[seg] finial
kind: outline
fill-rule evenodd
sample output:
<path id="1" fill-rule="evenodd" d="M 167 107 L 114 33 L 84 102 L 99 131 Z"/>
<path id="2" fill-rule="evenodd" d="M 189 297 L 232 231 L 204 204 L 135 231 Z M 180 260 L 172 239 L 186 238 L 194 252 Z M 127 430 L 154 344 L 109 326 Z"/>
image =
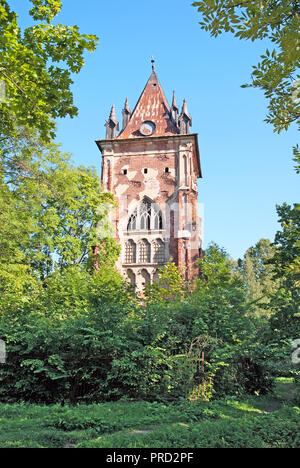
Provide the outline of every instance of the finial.
<path id="1" fill-rule="evenodd" d="M 111 109 L 110 115 L 108 120 L 105 124 L 106 130 L 106 139 L 112 139 L 116 138 L 117 134 L 117 132 L 119 129 L 119 124 L 116 118 L 115 106 L 113 105 Z"/>
<path id="2" fill-rule="evenodd" d="M 185 98 L 183 102 L 182 114 L 186 114 L 188 117 L 189 115 L 188 113 L 186 100 Z"/>
<path id="3" fill-rule="evenodd" d="M 128 97 L 126 97 L 126 99 L 124 109 L 128 111 L 129 113 L 130 111 Z"/>
<path id="4" fill-rule="evenodd" d="M 190 132 L 190 128 L 192 125 L 192 119 L 188 112 L 187 106 L 186 99 L 184 99 L 181 114 L 179 118 L 179 123 L 180 133 L 183 134 L 189 134 Z"/>
<path id="5" fill-rule="evenodd" d="M 155 70 L 155 61 L 153 55 L 151 60 L 152 66 L 153 73 Z"/>
<path id="6" fill-rule="evenodd" d="M 129 106 L 128 98 L 126 98 L 126 99 L 123 111 L 122 110 L 123 118 L 123 124 L 122 129 L 123 131 L 126 127 L 129 121 L 131 116 L 131 112 Z"/>
<path id="7" fill-rule="evenodd" d="M 172 107 L 177 108 L 176 98 L 175 93 L 175 91 L 173 91 L 173 94 Z"/>
<path id="8" fill-rule="evenodd" d="M 116 120 L 115 105 L 113 105 L 111 110 L 110 117 L 110 121 L 111 119 L 114 123 Z"/>

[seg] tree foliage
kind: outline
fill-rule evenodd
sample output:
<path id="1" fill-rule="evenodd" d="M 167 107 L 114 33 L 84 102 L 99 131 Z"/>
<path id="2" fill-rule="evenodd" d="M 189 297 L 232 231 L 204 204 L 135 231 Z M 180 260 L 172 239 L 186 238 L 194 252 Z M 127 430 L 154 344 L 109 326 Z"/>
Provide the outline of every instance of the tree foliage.
<path id="1" fill-rule="evenodd" d="M 42 143 L 35 133 L 22 128 L 17 137 L 5 138 L 0 143 L 0 288 L 2 299 L 9 296 L 13 302 L 17 293 L 27 289 L 29 294 L 32 286 L 38 281 L 43 281 L 56 270 L 62 270 L 68 267 L 81 265 L 85 268 L 90 268 L 87 262 L 90 256 L 93 260 L 93 247 L 106 241 L 107 232 L 98 226 L 106 222 L 106 211 L 114 206 L 113 196 L 101 191 L 100 182 L 95 169 L 73 166 L 70 156 L 61 152 L 58 146 L 52 143 L 46 144 Z M 109 238 L 111 249 L 119 255 L 119 249 L 113 239 Z M 106 263 L 110 262 L 110 249 L 106 250 Z M 103 205 L 107 208 L 103 211 L 99 209 Z"/>
<path id="2" fill-rule="evenodd" d="M 300 333 L 300 272 L 299 268 L 300 250 L 300 211 L 284 203 L 282 206 L 277 206 L 277 210 L 281 226 L 281 230 L 277 232 L 275 237 L 276 253 L 272 260 L 276 274 L 278 278 L 280 288 L 271 298 L 270 306 L 273 311 L 273 315 L 271 319 L 271 327 L 274 334 L 278 339 L 297 339 Z"/>
<path id="3" fill-rule="evenodd" d="M 79 112 L 73 102 L 73 97 L 71 89 L 72 82 L 72 74 L 80 72 L 84 64 L 84 53 L 95 49 L 97 41 L 97 36 L 80 34 L 78 26 L 68 26 L 52 22 L 61 10 L 62 5 L 60 0 L 31 0 L 33 7 L 29 12 L 35 24 L 22 31 L 18 23 L 17 13 L 11 10 L 8 0 L 0 0 L 0 80 L 5 91 L 5 95 L 0 101 L 0 136 L 14 135 L 18 127 L 28 127 L 37 129 L 44 140 L 54 136 L 55 128 L 54 119 L 67 116 L 74 117 Z"/>
<path id="4" fill-rule="evenodd" d="M 300 286 L 299 279 L 300 281 L 300 273 L 296 268 L 299 263 L 300 257 L 300 212 L 296 206 L 293 208 L 285 203 L 282 205 L 277 207 L 277 211 L 282 230 L 276 233 L 274 245 L 278 246 L 276 254 L 273 260 L 274 266 L 278 276 L 284 284 Z"/>
<path id="5" fill-rule="evenodd" d="M 300 123 L 300 92 L 299 85 L 300 81 L 299 68 L 300 59 L 299 48 L 300 13 L 299 1 L 273 0 L 211 0 L 207 1 L 197 1 L 193 3 L 202 16 L 201 27 L 215 37 L 225 32 L 229 32 L 239 39 L 252 40 L 269 39 L 273 50 L 266 50 L 265 54 L 261 56 L 261 60 L 253 69 L 251 83 L 246 86 L 262 89 L 269 102 L 266 122 L 272 124 L 276 133 L 288 128 L 292 122 Z"/>
<path id="6" fill-rule="evenodd" d="M 270 263 L 276 251 L 275 246 L 267 239 L 261 239 L 255 246 L 248 248 L 243 258 L 239 260 L 239 268 L 245 287 L 247 298 L 249 302 L 249 313 L 262 319 L 270 315 L 269 305 L 270 299 L 270 294 L 274 292 L 278 286 L 278 281 L 275 280 L 274 266 Z"/>
<path id="7" fill-rule="evenodd" d="M 246 302 L 242 283 L 231 271 L 231 263 L 225 251 L 214 245 L 206 250 L 206 265 L 202 264 L 204 273 L 194 289 L 184 287 L 181 274 L 171 263 L 161 273 L 161 281 L 153 290 L 156 296 L 153 300 L 138 300 L 124 281 L 112 268 L 103 267 L 92 275 L 72 265 L 52 273 L 44 281 L 45 287 L 36 292 L 35 296 L 18 306 L 18 313 L 0 318 L 0 335 L 5 339 L 7 347 L 7 365 L 0 367 L 0 400 L 5 401 L 25 400 L 52 403 L 56 401 L 68 401 L 72 402 L 113 400 L 125 397 L 153 400 L 173 400 L 179 398 L 209 398 L 226 394 L 251 393 L 265 391 L 270 385 L 270 377 L 265 366 L 261 349 L 248 348 L 252 335 L 252 327 L 246 315 Z M 200 364 L 199 357 L 205 351 L 205 363 Z"/>

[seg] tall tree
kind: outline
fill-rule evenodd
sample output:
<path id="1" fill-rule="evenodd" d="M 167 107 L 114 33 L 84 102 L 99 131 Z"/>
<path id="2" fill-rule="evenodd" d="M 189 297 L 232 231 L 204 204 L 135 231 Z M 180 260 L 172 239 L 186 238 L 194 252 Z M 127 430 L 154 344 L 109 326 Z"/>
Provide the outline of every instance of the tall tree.
<path id="1" fill-rule="evenodd" d="M 267 50 L 257 65 L 253 66 L 252 81 L 247 86 L 262 89 L 269 101 L 266 122 L 272 124 L 275 131 L 280 133 L 283 129 L 287 130 L 291 123 L 296 122 L 300 125 L 300 83 L 299 66 L 300 62 L 299 45 L 300 15 L 300 6 L 299 1 L 273 0 L 212 0 L 206 1 L 202 0 L 192 3 L 202 15 L 201 27 L 215 37 L 225 32 L 229 32 L 239 39 L 244 39 L 253 41 L 268 38 L 274 50 Z M 300 159 L 297 145 L 294 149 L 295 160 L 299 165 Z"/>
<path id="2" fill-rule="evenodd" d="M 62 0 L 29 0 L 34 4 L 30 12 L 34 24 L 22 32 L 18 24 L 17 12 L 11 10 L 8 0 L 0 0 L 0 80 L 1 84 L 0 97 L 0 138 L 9 135 L 14 135 L 18 126 L 24 126 L 37 129 L 44 140 L 54 136 L 55 130 L 54 118 L 67 116 L 74 117 L 79 110 L 74 106 L 71 88 L 72 82 L 72 74 L 79 73 L 84 63 L 84 51 L 94 51 L 97 41 L 97 36 L 80 34 L 78 27 L 52 23 L 62 8 Z"/>
<path id="3" fill-rule="evenodd" d="M 279 281 L 280 287 L 271 300 L 271 304 L 274 314 L 271 319 L 271 325 L 274 336 L 280 339 L 298 339 L 300 331 L 300 274 L 299 270 L 300 248 L 300 211 L 286 204 L 281 205 L 277 209 L 281 226 L 281 230 L 277 232 L 275 237 L 276 253 L 273 259 L 274 268 Z"/>
<path id="4" fill-rule="evenodd" d="M 88 257 L 93 255 L 93 247 L 107 241 L 110 244 L 114 259 L 119 254 L 119 247 L 114 245 L 109 231 L 106 227 L 107 223 L 106 216 L 107 210 L 111 209 L 114 203 L 112 195 L 101 191 L 100 182 L 94 168 L 75 167 L 70 160 L 70 156 L 61 152 L 54 143 L 43 144 L 36 135 L 23 129 L 19 134 L 19 138 L 7 138 L 0 143 L 0 297 L 7 295 L 12 298 L 37 281 L 42 281 L 55 270 L 62 270 L 70 266 L 83 265 L 88 269 Z M 106 264 L 110 260 L 108 251 L 106 251 Z"/>
<path id="5" fill-rule="evenodd" d="M 246 252 L 243 259 L 239 260 L 240 270 L 244 281 L 247 298 L 251 305 L 251 310 L 254 315 L 258 317 L 267 317 L 269 314 L 269 306 L 268 308 L 270 294 L 274 292 L 278 286 L 278 281 L 276 281 L 275 276 L 274 266 L 270 263 L 276 251 L 276 248 L 269 239 L 261 239 L 254 247 L 250 247 Z"/>

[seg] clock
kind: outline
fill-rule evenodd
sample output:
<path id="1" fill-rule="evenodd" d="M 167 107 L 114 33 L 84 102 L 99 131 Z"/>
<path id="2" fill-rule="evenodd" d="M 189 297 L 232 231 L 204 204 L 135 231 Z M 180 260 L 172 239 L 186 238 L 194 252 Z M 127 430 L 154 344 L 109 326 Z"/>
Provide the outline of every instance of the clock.
<path id="1" fill-rule="evenodd" d="M 155 130 L 156 127 L 154 122 L 150 121 L 146 121 L 144 122 L 143 122 L 140 128 L 140 133 L 144 136 L 149 136 L 153 134 Z"/>

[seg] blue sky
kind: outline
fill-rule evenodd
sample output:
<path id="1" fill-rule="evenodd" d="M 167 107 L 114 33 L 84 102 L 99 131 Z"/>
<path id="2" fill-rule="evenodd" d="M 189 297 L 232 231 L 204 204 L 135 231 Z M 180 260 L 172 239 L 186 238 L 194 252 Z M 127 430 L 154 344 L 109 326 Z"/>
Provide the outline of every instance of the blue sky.
<path id="1" fill-rule="evenodd" d="M 252 68 L 269 44 L 265 42 L 242 42 L 229 35 L 223 35 L 216 39 L 212 38 L 199 27 L 200 16 L 189 0 L 137 0 L 108 2 L 100 0 L 63 0 L 63 8 L 57 22 L 70 25 L 78 25 L 82 33 L 95 34 L 100 38 L 96 53 L 86 54 L 85 66 L 79 75 L 75 75 L 73 90 L 75 103 L 79 109 L 79 116 L 73 119 L 58 120 L 57 141 L 61 143 L 63 150 L 72 153 L 75 163 L 96 166 L 100 174 L 100 154 L 94 141 L 105 136 L 104 124 L 114 103 L 119 121 L 126 96 L 132 110 L 151 73 L 151 55 L 155 57 L 157 75 L 170 103 L 173 89 L 176 91 L 177 103 L 181 105 L 183 98 L 187 99 L 188 109 L 193 119 L 192 131 L 198 134 L 203 177 L 198 183 L 200 211 L 204 206 L 204 248 L 211 240 L 225 248 L 233 258 L 242 257 L 247 249 L 261 238 L 273 239 L 278 227 L 275 204 L 299 202 L 299 178 L 293 169 L 292 146 L 298 142 L 298 133 L 294 127 L 279 135 L 274 133 L 271 126 L 264 123 L 268 103 L 260 90 L 243 89 L 239 86 L 249 81 Z M 30 2 L 26 0 L 9 0 L 10 4 L 19 15 L 22 26 L 30 24 L 27 13 Z"/>

